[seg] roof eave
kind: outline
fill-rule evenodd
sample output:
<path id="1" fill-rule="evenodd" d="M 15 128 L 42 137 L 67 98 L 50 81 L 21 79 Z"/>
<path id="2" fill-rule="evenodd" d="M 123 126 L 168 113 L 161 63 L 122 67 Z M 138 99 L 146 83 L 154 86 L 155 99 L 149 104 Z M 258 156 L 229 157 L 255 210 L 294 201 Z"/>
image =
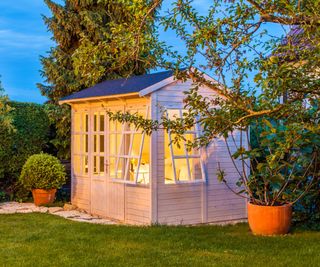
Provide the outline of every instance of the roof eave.
<path id="1" fill-rule="evenodd" d="M 136 92 L 132 93 L 120 94 L 104 96 L 98 96 L 100 97 L 95 96 L 83 98 L 70 99 L 62 100 L 58 101 L 59 105 L 65 104 L 69 104 L 70 105 L 79 102 L 86 102 L 101 101 L 114 98 L 123 98 L 135 96 L 139 97 L 139 92 Z"/>

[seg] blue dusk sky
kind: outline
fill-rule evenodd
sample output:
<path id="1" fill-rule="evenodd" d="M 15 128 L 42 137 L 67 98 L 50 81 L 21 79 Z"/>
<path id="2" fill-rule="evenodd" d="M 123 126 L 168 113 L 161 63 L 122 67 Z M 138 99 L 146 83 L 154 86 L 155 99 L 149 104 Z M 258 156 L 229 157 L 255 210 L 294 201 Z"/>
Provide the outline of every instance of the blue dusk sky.
<path id="1" fill-rule="evenodd" d="M 39 70 L 41 69 L 40 60 L 40 55 L 45 55 L 50 48 L 55 45 L 51 39 L 51 33 L 47 31 L 46 27 L 42 19 L 42 15 L 49 15 L 51 14 L 42 0 L 0 0 L 0 72 L 2 84 L 6 92 L 9 96 L 11 100 L 33 102 L 42 103 L 47 100 L 40 93 L 35 83 L 43 82 Z M 182 48 L 182 44 L 178 42 L 174 34 L 169 32 L 163 34 L 162 38 L 166 40 L 180 52 Z M 195 0 L 194 5 L 200 13 L 205 13 L 211 1 L 209 0 Z M 163 10 L 168 10 L 171 1 L 167 0 L 163 6 Z M 268 29 L 276 34 L 279 29 L 275 28 Z M 56 2 L 62 2 L 62 0 L 56 0 Z"/>

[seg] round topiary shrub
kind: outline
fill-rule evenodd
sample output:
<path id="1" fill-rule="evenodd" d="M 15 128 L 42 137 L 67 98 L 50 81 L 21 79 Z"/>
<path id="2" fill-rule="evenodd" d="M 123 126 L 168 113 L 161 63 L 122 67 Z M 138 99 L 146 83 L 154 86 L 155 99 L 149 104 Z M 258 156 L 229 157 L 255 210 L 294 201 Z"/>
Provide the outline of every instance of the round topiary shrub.
<path id="1" fill-rule="evenodd" d="M 30 190 L 35 189 L 46 189 L 44 190 L 53 189 L 57 189 L 61 187 L 66 181 L 66 174 L 64 166 L 60 162 L 57 158 L 51 155 L 42 153 L 43 154 L 37 154 L 30 156 L 24 165 L 19 179 L 21 183 L 25 188 Z"/>

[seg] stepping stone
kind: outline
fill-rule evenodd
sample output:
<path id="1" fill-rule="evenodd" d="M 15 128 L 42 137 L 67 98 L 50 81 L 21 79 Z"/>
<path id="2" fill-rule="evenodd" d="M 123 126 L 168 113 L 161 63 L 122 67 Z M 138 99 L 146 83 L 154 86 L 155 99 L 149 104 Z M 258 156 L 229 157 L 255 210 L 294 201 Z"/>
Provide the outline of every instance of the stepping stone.
<path id="1" fill-rule="evenodd" d="M 63 211 L 63 208 L 59 207 L 49 207 L 47 211 L 47 212 L 51 213 L 55 213 L 58 212 Z"/>
<path id="2" fill-rule="evenodd" d="M 68 203 L 65 203 L 63 207 L 63 210 L 68 211 L 76 210 L 76 206 L 73 205 Z"/>

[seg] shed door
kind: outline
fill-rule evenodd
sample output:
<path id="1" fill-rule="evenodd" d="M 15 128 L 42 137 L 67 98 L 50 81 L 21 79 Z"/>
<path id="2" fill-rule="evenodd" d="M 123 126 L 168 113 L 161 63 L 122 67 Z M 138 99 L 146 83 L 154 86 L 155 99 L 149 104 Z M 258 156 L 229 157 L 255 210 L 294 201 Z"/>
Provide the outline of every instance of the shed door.
<path id="1" fill-rule="evenodd" d="M 91 126 L 91 155 L 90 159 L 92 168 L 91 171 L 91 212 L 96 215 L 107 216 L 107 172 L 108 171 L 106 167 L 107 151 L 106 132 L 107 124 L 106 116 L 104 111 L 94 111 L 92 115 Z"/>
<path id="2" fill-rule="evenodd" d="M 125 184 L 115 180 L 115 174 L 116 162 L 118 155 L 120 147 L 121 138 L 122 134 L 122 124 L 117 121 L 108 121 L 108 125 L 107 138 L 108 147 L 107 164 L 107 198 L 108 208 L 107 215 L 112 218 L 122 221 L 126 220 L 125 219 Z M 115 107 L 114 111 L 124 111 L 123 105 L 122 107 Z"/>

